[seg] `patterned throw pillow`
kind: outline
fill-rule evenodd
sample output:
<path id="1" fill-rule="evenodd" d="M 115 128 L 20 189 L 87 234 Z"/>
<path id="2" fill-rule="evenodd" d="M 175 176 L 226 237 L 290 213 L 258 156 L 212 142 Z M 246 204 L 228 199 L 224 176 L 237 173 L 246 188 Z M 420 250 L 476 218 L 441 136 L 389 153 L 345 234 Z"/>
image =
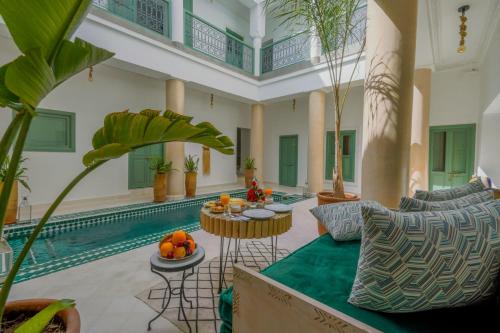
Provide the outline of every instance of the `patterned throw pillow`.
<path id="1" fill-rule="evenodd" d="M 479 178 L 469 183 L 458 187 L 448 189 L 438 190 L 427 192 L 429 191 L 425 191 L 417 190 L 414 196 L 414 199 L 429 201 L 441 201 L 450 200 L 462 197 L 470 194 L 479 192 L 484 191 L 485 187 L 483 183 Z"/>
<path id="2" fill-rule="evenodd" d="M 325 205 L 318 206 L 310 210 L 313 215 L 317 218 L 319 222 L 325 226 L 325 227 L 336 241 L 344 241 L 357 240 L 361 239 L 361 233 L 363 222 L 361 211 L 361 207 L 364 206 L 368 207 L 385 208 L 375 201 L 359 201 L 357 202 L 349 202 Z"/>
<path id="3" fill-rule="evenodd" d="M 481 192 L 470 194 L 466 196 L 459 198 L 450 200 L 442 201 L 427 201 L 405 197 L 401 198 L 400 205 L 400 212 L 433 211 L 439 211 L 452 210 L 464 208 L 473 205 L 494 200 L 495 199 L 493 190 L 487 190 Z"/>
<path id="4" fill-rule="evenodd" d="M 460 210 L 436 212 L 399 213 L 388 210 L 362 207 L 364 226 L 357 272 L 349 300 L 351 304 L 367 309 L 392 313 L 402 313 L 424 311 L 433 309 L 464 306 L 481 302 L 495 295 L 496 281 L 500 267 L 500 238 L 498 231 L 500 220 L 500 201 L 491 201 Z"/>

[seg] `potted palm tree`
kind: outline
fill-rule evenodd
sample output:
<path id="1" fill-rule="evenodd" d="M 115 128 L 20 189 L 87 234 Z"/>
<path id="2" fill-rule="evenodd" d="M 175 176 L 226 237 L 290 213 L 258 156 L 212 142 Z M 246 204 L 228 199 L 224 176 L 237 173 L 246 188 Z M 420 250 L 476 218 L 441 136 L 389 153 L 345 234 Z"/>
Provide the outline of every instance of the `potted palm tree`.
<path id="1" fill-rule="evenodd" d="M 195 158 L 195 156 L 189 155 L 185 159 L 184 167 L 185 169 L 185 185 L 186 197 L 193 197 L 196 195 L 197 177 L 199 158 Z"/>
<path id="2" fill-rule="evenodd" d="M 8 204 L 21 160 L 21 156 L 32 120 L 37 114 L 37 108 L 46 95 L 73 76 L 112 57 L 112 53 L 73 36 L 89 10 L 92 0 L 52 0 L 41 6 L 39 0 L 0 0 L 0 14 L 20 52 L 19 56 L 0 67 L 0 108 L 10 108 L 15 114 L 0 140 L 0 166 L 6 161 L 8 152 L 12 150 L 0 195 L 0 235 L 2 235 Z M 234 154 L 234 144 L 210 123 L 191 124 L 192 118 L 178 114 L 171 110 L 162 111 L 146 109 L 135 114 L 127 111 L 110 113 L 105 117 L 103 127 L 97 130 L 92 139 L 93 149 L 83 156 L 83 168 L 63 190 L 49 207 L 31 233 L 8 273 L 0 291 L 0 322 L 2 332 L 8 330 L 6 318 L 11 313 L 23 313 L 27 320 L 21 324 L 24 328 L 17 328 L 16 332 L 41 333 L 53 319 L 62 323 L 61 332 L 78 333 L 80 329 L 79 317 L 72 301 L 61 301 L 33 299 L 22 302 L 6 302 L 17 274 L 31 247 L 56 209 L 77 184 L 89 174 L 106 163 L 145 146 L 174 141 L 192 142 L 205 145 L 224 154 Z"/>
<path id="3" fill-rule="evenodd" d="M 20 184 L 29 191 L 31 190 L 27 182 L 27 178 L 26 173 L 27 169 L 21 165 L 28 159 L 22 158 L 20 162 L 14 177 L 14 181 L 8 201 L 7 208 L 7 212 L 3 222 L 6 225 L 15 223 L 17 219 L 18 203 L 18 184 Z M 0 167 L 0 192 L 2 191 L 4 184 L 5 180 L 7 176 L 10 159 L 7 155 L 3 163 Z"/>
<path id="4" fill-rule="evenodd" d="M 245 160 L 245 170 L 244 174 L 245 178 L 245 187 L 249 189 L 252 185 L 252 180 L 254 179 L 255 169 L 256 171 L 255 164 L 255 159 L 248 156 Z"/>
<path id="5" fill-rule="evenodd" d="M 165 161 L 162 157 L 158 156 L 154 156 L 149 158 L 149 169 L 155 172 L 153 189 L 154 195 L 154 202 L 165 202 L 167 197 L 167 174 L 175 169 L 172 168 L 173 161 Z"/>

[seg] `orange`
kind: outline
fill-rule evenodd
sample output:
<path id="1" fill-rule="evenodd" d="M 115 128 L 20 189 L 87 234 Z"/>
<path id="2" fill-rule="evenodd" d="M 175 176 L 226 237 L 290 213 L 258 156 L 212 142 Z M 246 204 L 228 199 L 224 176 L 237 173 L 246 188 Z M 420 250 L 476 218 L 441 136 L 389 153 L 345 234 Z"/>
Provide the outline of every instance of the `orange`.
<path id="1" fill-rule="evenodd" d="M 176 247 L 174 251 L 174 258 L 178 259 L 182 258 L 186 256 L 186 251 L 184 247 Z"/>
<path id="2" fill-rule="evenodd" d="M 174 251 L 174 245 L 170 242 L 165 242 L 160 245 L 160 253 L 162 257 L 166 257 L 171 253 Z"/>
<path id="3" fill-rule="evenodd" d="M 187 241 L 189 244 L 189 248 L 192 253 L 195 249 L 195 242 L 193 240 L 189 239 Z"/>
<path id="4" fill-rule="evenodd" d="M 185 242 L 187 238 L 187 235 L 185 231 L 179 230 L 180 231 L 175 231 L 172 236 L 172 242 L 173 244 L 177 244 Z"/>

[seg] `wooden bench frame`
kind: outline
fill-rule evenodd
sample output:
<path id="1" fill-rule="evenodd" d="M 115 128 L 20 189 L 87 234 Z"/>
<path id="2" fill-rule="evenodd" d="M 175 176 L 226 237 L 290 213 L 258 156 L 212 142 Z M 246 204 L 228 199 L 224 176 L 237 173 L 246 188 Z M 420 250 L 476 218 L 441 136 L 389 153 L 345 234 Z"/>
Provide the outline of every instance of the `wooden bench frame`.
<path id="1" fill-rule="evenodd" d="M 343 313 L 317 301 L 305 295 L 244 266 L 238 264 L 234 266 L 233 287 L 233 333 L 264 333 L 278 332 L 291 333 L 316 332 L 320 333 L 345 332 L 381 332 Z"/>

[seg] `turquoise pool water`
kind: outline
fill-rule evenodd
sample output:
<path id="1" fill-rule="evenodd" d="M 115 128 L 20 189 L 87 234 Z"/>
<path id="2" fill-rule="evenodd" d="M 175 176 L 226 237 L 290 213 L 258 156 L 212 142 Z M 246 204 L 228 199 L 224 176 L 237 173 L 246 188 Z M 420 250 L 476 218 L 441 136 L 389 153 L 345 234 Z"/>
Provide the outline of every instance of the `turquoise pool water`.
<path id="1" fill-rule="evenodd" d="M 35 242 L 17 277 L 16 282 L 22 281 L 126 251 L 159 241 L 163 235 L 174 230 L 181 229 L 191 232 L 199 229 L 199 213 L 201 204 L 205 201 L 217 198 L 219 194 L 213 194 L 194 199 L 171 202 L 163 204 L 152 204 L 134 205 L 79 214 L 68 215 L 55 218 L 46 225 L 42 234 Z M 15 259 L 21 250 L 33 226 L 8 229 L 6 235 L 9 243 L 13 249 Z M 274 194 L 274 200 L 286 203 L 292 203 L 302 200 L 301 196 L 292 196 L 288 197 L 283 194 Z M 245 191 L 234 191 L 230 194 L 234 197 L 241 197 L 245 195 Z"/>

